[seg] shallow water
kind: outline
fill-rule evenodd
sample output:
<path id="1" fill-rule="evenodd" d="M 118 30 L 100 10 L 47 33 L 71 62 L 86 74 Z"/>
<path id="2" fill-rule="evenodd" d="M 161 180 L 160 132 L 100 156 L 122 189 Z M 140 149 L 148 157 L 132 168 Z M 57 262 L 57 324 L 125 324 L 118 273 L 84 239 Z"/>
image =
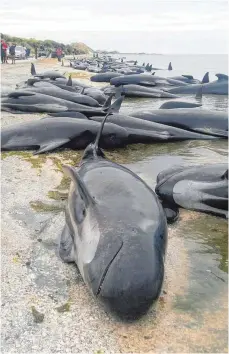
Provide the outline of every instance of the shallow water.
<path id="1" fill-rule="evenodd" d="M 196 327 L 196 331 L 205 329 L 206 333 L 202 335 L 203 340 L 201 344 L 195 343 L 198 338 L 197 331 L 195 340 L 192 335 L 187 333 L 186 340 L 191 351 L 214 352 L 223 351 L 227 344 L 227 329 L 224 314 L 227 309 L 227 300 L 228 244 L 227 221 L 210 215 L 188 211 L 183 211 L 183 215 L 172 228 L 176 235 L 184 244 L 187 254 L 189 269 L 187 279 L 188 285 L 184 292 L 176 296 L 171 306 L 175 312 L 183 313 L 197 319 L 192 328 Z M 227 163 L 228 149 L 227 141 L 223 140 L 216 141 L 190 141 L 167 144 L 158 144 L 146 146 L 144 150 L 136 154 L 139 161 L 125 165 L 141 176 L 151 187 L 155 186 L 157 174 L 164 169 L 180 164 L 202 164 Z M 132 100 L 128 99 L 124 102 L 121 112 L 131 114 L 132 110 L 155 109 L 160 107 L 162 100 Z M 203 97 L 201 109 L 228 111 L 228 96 L 207 95 Z M 215 343 L 210 343 L 210 332 L 218 338 L 219 342 L 215 338 Z M 190 95 L 182 99 L 194 102 L 194 97 Z M 219 323 L 213 322 L 214 313 L 218 314 Z M 184 327 L 189 326 L 189 316 L 183 323 Z M 225 325 L 224 329 L 220 328 L 220 321 Z M 210 329 L 206 327 L 206 322 L 211 323 Z M 177 347 L 172 345 L 171 350 L 177 350 Z M 175 321 L 180 321 L 178 313 Z"/>
<path id="2" fill-rule="evenodd" d="M 165 55 L 149 55 L 121 54 L 112 56 L 117 58 L 126 57 L 125 61 L 126 60 L 138 60 L 138 65 L 142 65 L 145 61 L 145 64 L 149 63 L 158 68 L 165 69 L 163 70 L 157 70 L 155 75 L 159 75 L 164 77 L 167 76 L 187 75 L 193 75 L 197 79 L 202 79 L 205 73 L 209 72 L 210 81 L 211 81 L 216 79 L 215 74 L 220 73 L 228 74 L 228 56 L 223 54 L 209 55 L 205 55 L 201 54 L 197 55 L 192 54 L 190 55 L 169 54 Z M 169 62 L 171 62 L 173 70 L 169 71 L 167 70 Z"/>

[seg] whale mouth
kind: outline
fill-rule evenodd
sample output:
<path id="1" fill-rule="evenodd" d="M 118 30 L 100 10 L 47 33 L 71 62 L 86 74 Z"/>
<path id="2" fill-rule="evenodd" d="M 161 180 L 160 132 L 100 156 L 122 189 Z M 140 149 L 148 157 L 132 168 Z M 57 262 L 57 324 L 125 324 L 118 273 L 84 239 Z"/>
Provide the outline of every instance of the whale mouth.
<path id="1" fill-rule="evenodd" d="M 108 264 L 104 271 L 102 276 L 101 279 L 96 295 L 97 297 L 100 294 L 102 287 L 103 284 L 107 273 L 111 265 L 112 264 L 119 253 L 121 249 L 123 246 L 123 240 L 122 242 L 119 249 L 117 251 L 111 260 Z"/>

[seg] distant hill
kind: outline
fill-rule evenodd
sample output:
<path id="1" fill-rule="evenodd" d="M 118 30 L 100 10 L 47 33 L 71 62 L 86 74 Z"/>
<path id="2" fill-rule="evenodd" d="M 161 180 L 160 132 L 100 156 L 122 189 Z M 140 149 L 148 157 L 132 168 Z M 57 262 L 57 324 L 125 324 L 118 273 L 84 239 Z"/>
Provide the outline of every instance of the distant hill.
<path id="1" fill-rule="evenodd" d="M 94 53 L 103 54 L 121 54 L 117 51 L 115 50 L 113 51 L 101 50 L 97 50 L 93 52 L 96 52 Z"/>
<path id="2" fill-rule="evenodd" d="M 74 53 L 77 54 L 90 54 L 94 52 L 93 49 L 92 49 L 85 44 L 80 42 L 75 42 L 77 43 L 71 43 L 70 46 L 74 49 Z"/>

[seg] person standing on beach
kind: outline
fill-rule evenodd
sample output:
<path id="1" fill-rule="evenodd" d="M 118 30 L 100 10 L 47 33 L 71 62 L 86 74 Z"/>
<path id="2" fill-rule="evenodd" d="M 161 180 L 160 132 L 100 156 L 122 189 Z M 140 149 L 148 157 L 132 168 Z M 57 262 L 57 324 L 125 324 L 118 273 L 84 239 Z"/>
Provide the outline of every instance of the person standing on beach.
<path id="1" fill-rule="evenodd" d="M 10 47 L 9 49 L 9 53 L 11 57 L 12 61 L 11 65 L 12 64 L 15 64 L 15 52 L 16 44 L 13 43 Z"/>
<path id="2" fill-rule="evenodd" d="M 59 63 L 61 61 L 62 51 L 62 50 L 60 47 L 56 49 L 56 53 Z"/>
<path id="3" fill-rule="evenodd" d="M 26 48 L 26 58 L 27 60 L 30 55 L 30 48 Z"/>
<path id="4" fill-rule="evenodd" d="M 3 39 L 1 42 L 1 60 L 2 64 L 5 63 L 7 63 L 7 50 L 8 46 L 7 44 Z"/>

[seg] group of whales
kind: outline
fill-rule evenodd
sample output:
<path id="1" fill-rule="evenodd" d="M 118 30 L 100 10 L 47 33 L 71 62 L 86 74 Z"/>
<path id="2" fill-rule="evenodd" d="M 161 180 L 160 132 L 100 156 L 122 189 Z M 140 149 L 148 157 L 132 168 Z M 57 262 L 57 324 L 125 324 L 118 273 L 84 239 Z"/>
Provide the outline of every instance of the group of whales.
<path id="1" fill-rule="evenodd" d="M 203 86 L 209 84 L 207 74 L 201 84 L 187 82 L 192 77 L 174 78 L 172 82 L 155 76 L 154 81 L 140 74 L 138 78 L 128 75 L 130 82 L 125 81 L 121 75 L 110 78 L 111 86 L 102 89 L 91 87 L 71 78 L 67 79 L 56 71 L 37 74 L 33 63 L 31 71 L 33 77 L 18 85 L 17 90 L 3 95 L 2 102 L 2 110 L 18 112 L 46 112 L 50 115 L 44 118 L 3 128 L 1 135 L 1 150 L 35 150 L 35 154 L 53 151 L 60 148 L 85 149 L 81 162 L 77 168 L 63 165 L 63 170 L 71 180 L 66 209 L 66 222 L 58 242 L 58 254 L 64 262 L 75 262 L 86 284 L 96 298 L 100 301 L 112 312 L 123 318 L 135 320 L 145 314 L 160 295 L 164 278 L 164 265 L 168 238 L 167 231 L 167 223 L 177 219 L 180 207 L 209 213 L 227 218 L 228 202 L 228 175 L 227 164 L 196 166 L 176 166 L 158 174 L 155 191 L 150 188 L 139 176 L 123 166 L 108 160 L 101 148 L 123 147 L 132 143 L 147 143 L 199 139 L 212 139 L 227 138 L 228 124 L 227 114 L 200 109 L 200 100 L 193 103 L 175 100 L 166 102 L 157 110 L 134 111 L 129 115 L 118 113 L 125 96 L 146 97 L 156 97 L 163 92 L 174 97 L 168 90 L 168 86 L 181 87 L 200 85 L 196 96 L 200 97 L 204 93 Z M 179 80 L 188 85 L 176 86 Z M 107 78 L 110 73 L 99 74 Z M 101 77 L 95 80 L 95 75 L 93 81 L 102 81 Z M 146 96 L 150 93 L 156 96 Z"/>
<path id="2" fill-rule="evenodd" d="M 146 72 L 150 72 L 153 70 L 167 70 L 171 71 L 173 69 L 170 61 L 167 69 L 153 67 L 152 64 L 146 63 L 148 64 L 143 63 L 142 65 L 138 65 L 136 60 L 131 61 L 124 62 L 122 58 L 121 59 L 109 57 L 104 57 L 96 58 L 92 58 L 76 59 L 70 60 L 70 67 L 79 70 L 85 70 L 90 72 L 99 73 L 104 73 L 108 72 L 116 74 L 138 74 Z M 61 65 L 64 65 L 63 60 Z"/>
<path id="3" fill-rule="evenodd" d="M 31 64 L 31 73 L 33 77 L 24 82 L 17 85 L 17 89 L 11 92 L 3 93 L 1 110 L 17 112 L 45 112 L 49 114 L 46 118 L 29 122 L 13 125 L 2 129 L 1 138 L 1 148 L 6 151 L 27 149 L 36 150 L 36 154 L 62 148 L 84 149 L 95 136 L 104 116 L 109 112 L 109 116 L 101 137 L 101 147 L 106 148 L 123 147 L 129 144 L 163 142 L 189 140 L 205 140 L 223 138 L 227 138 L 228 123 L 227 114 L 223 112 L 205 110 L 201 108 L 200 100 L 193 102 L 188 102 L 175 100 L 166 102 L 159 109 L 134 111 L 127 115 L 119 112 L 124 97 L 133 95 L 143 97 L 170 97 L 171 93 L 167 93 L 160 88 L 156 89 L 156 85 L 168 84 L 167 80 L 153 75 L 138 74 L 138 75 L 119 76 L 109 80 L 119 87 L 112 86 L 101 89 L 84 84 L 71 78 L 67 79 L 57 71 L 49 71 L 42 73 L 37 73 L 34 64 Z M 126 84 L 120 79 L 128 77 L 136 84 Z M 146 78 L 155 86 L 149 88 L 141 85 L 146 83 Z M 114 95 L 116 99 L 112 106 L 112 110 L 109 109 Z M 208 75 L 205 75 L 203 81 L 208 81 Z M 157 79 L 150 81 L 148 76 Z M 201 87 L 208 84 L 204 82 Z"/>

